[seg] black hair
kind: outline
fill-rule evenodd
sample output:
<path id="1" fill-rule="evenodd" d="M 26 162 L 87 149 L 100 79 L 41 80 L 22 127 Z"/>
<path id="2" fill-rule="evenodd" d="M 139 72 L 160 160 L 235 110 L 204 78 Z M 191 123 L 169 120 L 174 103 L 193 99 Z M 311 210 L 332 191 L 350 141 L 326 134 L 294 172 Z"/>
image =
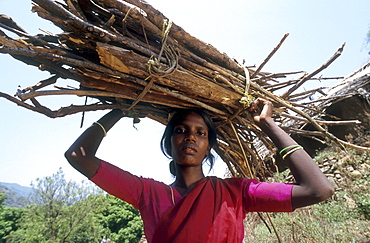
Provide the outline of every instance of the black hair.
<path id="1" fill-rule="evenodd" d="M 217 132 L 214 123 L 212 119 L 204 110 L 198 109 L 183 109 L 177 111 L 172 117 L 168 123 L 163 134 L 161 141 L 161 149 L 164 155 L 168 158 L 172 158 L 171 153 L 172 155 L 171 146 L 171 138 L 173 134 L 175 126 L 181 124 L 185 117 L 189 114 L 196 114 L 202 117 L 208 129 L 208 140 L 210 149 L 217 147 Z M 205 159 L 205 160 L 209 162 L 210 168 L 211 170 L 213 166 L 215 161 L 215 156 L 210 152 Z M 175 162 L 171 161 L 170 166 L 170 170 L 171 174 L 175 175 L 175 168 L 174 163 Z"/>

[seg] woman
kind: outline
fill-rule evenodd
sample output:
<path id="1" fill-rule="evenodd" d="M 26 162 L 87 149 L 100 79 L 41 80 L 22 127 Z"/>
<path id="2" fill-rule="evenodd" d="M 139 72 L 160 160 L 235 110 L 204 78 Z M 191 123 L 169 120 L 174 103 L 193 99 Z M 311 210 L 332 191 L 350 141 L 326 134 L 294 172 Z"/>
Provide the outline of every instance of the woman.
<path id="1" fill-rule="evenodd" d="M 144 229 L 148 242 L 242 242 L 244 235 L 243 220 L 246 213 L 254 211 L 277 212 L 287 212 L 328 199 L 333 193 L 333 187 L 307 153 L 271 119 L 272 111 L 272 103 L 262 99 L 257 99 L 249 109 L 253 116 L 255 122 L 270 138 L 281 152 L 296 180 L 296 184 L 272 183 L 261 183 L 255 180 L 238 178 L 222 179 L 214 177 L 205 177 L 202 168 L 202 163 L 206 158 L 213 164 L 213 158 L 210 151 L 216 144 L 216 134 L 212 121 L 204 112 L 194 110 L 175 114 L 167 126 L 161 142 L 163 152 L 174 160 L 171 163 L 171 171 L 175 176 L 175 182 L 169 186 L 156 181 L 135 176 L 95 157 L 96 152 L 105 134 L 122 116 L 122 112 L 118 110 L 113 110 L 104 116 L 84 132 L 68 150 L 65 155 L 70 164 L 92 181 L 109 193 L 131 204 L 139 209 L 144 223 Z"/>

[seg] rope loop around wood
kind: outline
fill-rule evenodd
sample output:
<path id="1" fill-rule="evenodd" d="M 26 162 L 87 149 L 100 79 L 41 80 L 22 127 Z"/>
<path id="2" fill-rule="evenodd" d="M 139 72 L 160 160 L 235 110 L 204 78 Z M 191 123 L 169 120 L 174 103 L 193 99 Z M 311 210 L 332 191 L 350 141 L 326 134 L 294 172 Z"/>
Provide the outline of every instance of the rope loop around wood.
<path id="1" fill-rule="evenodd" d="M 179 56 L 176 51 L 173 47 L 167 44 L 167 39 L 172 26 L 172 21 L 168 20 L 164 20 L 163 22 L 162 35 L 162 45 L 158 58 L 151 56 L 147 63 L 150 76 L 159 77 L 164 77 L 170 75 L 176 71 L 178 67 L 178 64 Z M 163 68 L 165 67 L 161 64 L 161 60 L 163 54 L 166 59 L 168 64 L 168 67 Z"/>
<path id="2" fill-rule="evenodd" d="M 177 70 L 179 57 L 174 48 L 166 44 L 168 35 L 170 31 L 172 25 L 172 21 L 164 21 L 163 25 L 162 36 L 162 46 L 158 58 L 151 56 L 147 63 L 149 75 L 145 80 L 150 80 L 148 84 L 146 85 L 144 89 L 137 98 L 127 110 L 131 110 L 138 102 L 140 102 L 145 95 L 151 88 L 154 82 L 155 78 L 165 77 L 172 74 Z M 160 61 L 163 53 L 168 63 L 168 67 L 162 70 L 163 67 Z"/>

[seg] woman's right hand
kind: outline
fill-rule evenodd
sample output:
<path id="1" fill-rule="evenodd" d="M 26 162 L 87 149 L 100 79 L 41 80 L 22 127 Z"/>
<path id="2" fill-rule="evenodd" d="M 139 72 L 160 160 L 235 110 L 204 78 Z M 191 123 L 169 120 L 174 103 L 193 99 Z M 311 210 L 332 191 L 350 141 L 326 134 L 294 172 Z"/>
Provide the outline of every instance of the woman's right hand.
<path id="1" fill-rule="evenodd" d="M 74 168 L 87 177 L 90 178 L 94 176 L 100 166 L 101 160 L 96 157 L 95 155 L 100 144 L 106 132 L 107 132 L 123 117 L 122 110 L 116 109 L 111 111 L 105 115 L 96 123 L 95 123 L 85 130 L 75 142 L 71 146 L 65 153 L 65 156 L 68 161 Z"/>

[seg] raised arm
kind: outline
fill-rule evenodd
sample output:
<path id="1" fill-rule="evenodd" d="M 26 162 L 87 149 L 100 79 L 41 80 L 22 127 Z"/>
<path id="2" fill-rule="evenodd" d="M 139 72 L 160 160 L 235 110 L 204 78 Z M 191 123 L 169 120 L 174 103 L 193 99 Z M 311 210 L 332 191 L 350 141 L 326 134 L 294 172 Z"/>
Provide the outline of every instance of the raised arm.
<path id="1" fill-rule="evenodd" d="M 300 147 L 294 147 L 285 150 L 286 155 L 285 159 L 296 181 L 296 185 L 293 186 L 292 197 L 292 205 L 293 209 L 310 205 L 326 200 L 334 193 L 334 188 L 309 155 L 304 149 L 300 149 Z M 271 116 L 273 107 L 271 102 L 263 99 L 257 99 L 250 108 L 250 110 L 254 118 L 255 123 L 268 135 L 280 151 L 285 148 L 299 145 L 291 137 L 274 122 Z M 294 151 L 290 153 L 289 151 Z"/>
<path id="2" fill-rule="evenodd" d="M 122 111 L 117 109 L 111 111 L 105 115 L 95 123 L 85 130 L 80 136 L 65 153 L 65 156 L 69 163 L 77 170 L 87 177 L 90 178 L 95 175 L 100 165 L 101 161 L 95 155 L 98 148 L 103 138 L 106 134 L 123 116 Z"/>

